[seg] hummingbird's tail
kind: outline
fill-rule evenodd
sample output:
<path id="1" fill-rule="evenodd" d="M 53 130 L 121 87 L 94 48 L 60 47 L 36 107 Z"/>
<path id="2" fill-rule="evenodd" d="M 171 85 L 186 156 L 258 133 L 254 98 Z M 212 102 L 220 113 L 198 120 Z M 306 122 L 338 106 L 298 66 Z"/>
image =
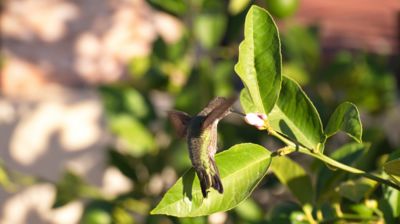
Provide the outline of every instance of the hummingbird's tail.
<path id="1" fill-rule="evenodd" d="M 219 172 L 214 160 L 210 158 L 210 161 L 212 165 L 212 172 L 207 172 L 205 169 L 201 168 L 197 170 L 197 175 L 199 179 L 203 197 L 206 198 L 208 194 L 207 190 L 211 187 L 212 187 L 222 194 L 223 192 L 223 186 L 220 177 Z"/>

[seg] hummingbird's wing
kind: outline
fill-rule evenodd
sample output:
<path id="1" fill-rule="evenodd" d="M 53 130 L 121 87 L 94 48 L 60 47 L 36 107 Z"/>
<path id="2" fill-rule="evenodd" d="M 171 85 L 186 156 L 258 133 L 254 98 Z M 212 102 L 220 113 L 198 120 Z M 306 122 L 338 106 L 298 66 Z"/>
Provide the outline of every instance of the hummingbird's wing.
<path id="1" fill-rule="evenodd" d="M 182 138 L 186 136 L 187 132 L 187 127 L 191 119 L 190 115 L 187 114 L 187 113 L 179 111 L 169 111 L 168 113 L 168 117 L 172 124 L 178 136 Z"/>
<path id="2" fill-rule="evenodd" d="M 202 125 L 202 130 L 205 130 L 205 128 L 209 127 L 214 121 L 218 119 L 219 120 L 221 119 L 230 113 L 230 109 L 233 104 L 236 101 L 236 97 L 232 97 L 228 99 L 222 97 L 218 97 L 211 101 L 207 107 L 211 106 L 210 107 L 211 109 L 209 113 L 207 114 L 205 119 Z"/>
<path id="3" fill-rule="evenodd" d="M 198 113 L 198 116 L 206 116 L 213 110 L 222 104 L 226 101 L 226 98 L 222 97 L 215 97 L 214 99 L 210 101 L 207 105 L 202 111 Z"/>

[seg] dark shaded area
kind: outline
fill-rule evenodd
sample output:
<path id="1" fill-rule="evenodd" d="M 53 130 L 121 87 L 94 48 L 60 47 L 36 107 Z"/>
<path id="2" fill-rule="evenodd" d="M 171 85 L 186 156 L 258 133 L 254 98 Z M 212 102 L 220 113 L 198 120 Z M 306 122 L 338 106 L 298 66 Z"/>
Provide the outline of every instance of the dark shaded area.
<path id="1" fill-rule="evenodd" d="M 194 169 L 190 169 L 182 176 L 185 178 L 182 178 L 183 188 L 183 193 L 184 197 L 187 197 L 191 202 L 192 198 L 192 195 L 193 183 L 195 175 L 195 173 Z"/>

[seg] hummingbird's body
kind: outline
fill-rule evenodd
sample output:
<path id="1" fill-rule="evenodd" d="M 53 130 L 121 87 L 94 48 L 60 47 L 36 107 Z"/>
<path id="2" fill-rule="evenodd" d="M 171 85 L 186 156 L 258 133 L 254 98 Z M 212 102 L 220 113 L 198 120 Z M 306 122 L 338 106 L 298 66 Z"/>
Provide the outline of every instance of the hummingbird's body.
<path id="1" fill-rule="evenodd" d="M 220 119 L 221 119 L 230 113 L 230 108 L 234 101 L 234 99 L 226 99 L 221 97 L 217 97 L 206 106 L 200 113 L 193 117 L 190 116 L 183 112 L 173 111 L 168 114 L 174 126 L 177 130 L 178 134 L 187 138 L 189 152 L 191 161 L 194 168 L 199 179 L 203 196 L 207 198 L 208 190 L 211 186 L 220 193 L 223 193 L 223 186 L 220 178 L 218 169 L 215 163 L 214 157 L 217 150 L 217 126 Z"/>

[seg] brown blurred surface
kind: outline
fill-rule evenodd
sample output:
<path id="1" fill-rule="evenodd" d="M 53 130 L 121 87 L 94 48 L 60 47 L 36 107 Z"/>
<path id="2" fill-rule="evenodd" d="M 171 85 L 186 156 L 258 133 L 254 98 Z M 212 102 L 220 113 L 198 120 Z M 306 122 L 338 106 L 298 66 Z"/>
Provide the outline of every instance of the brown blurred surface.
<path id="1" fill-rule="evenodd" d="M 105 124 L 102 104 L 97 92 L 92 85 L 120 80 L 126 75 L 126 66 L 132 58 L 146 55 L 150 53 L 154 39 L 160 36 L 167 42 L 173 42 L 180 38 L 181 23 L 176 19 L 162 12 L 154 10 L 143 0 L 117 0 L 103 1 L 91 0 L 79 1 L 57 0 L 5 0 L 0 22 L 1 33 L 0 120 L 0 160 L 9 169 L 27 175 L 31 175 L 50 182 L 58 182 L 66 170 L 70 170 L 83 178 L 85 182 L 100 188 L 103 193 L 111 197 L 132 189 L 131 182 L 116 169 L 107 166 L 106 155 L 106 146 L 110 140 Z M 57 193 L 54 184 L 42 183 L 17 189 L 7 190 L 0 188 L 0 223 L 78 223 L 84 208 L 82 201 L 74 201 L 58 209 L 51 209 Z"/>
<path id="2" fill-rule="evenodd" d="M 126 66 L 132 58 L 150 54 L 152 43 L 159 35 L 167 42 L 173 42 L 179 39 L 181 31 L 181 24 L 177 19 L 165 13 L 154 10 L 143 0 L 119 0 L 101 1 L 93 0 L 77 1 L 55 0 L 5 0 L 4 9 L 1 15 L 1 39 L 2 45 L 1 52 L 3 63 L 1 71 L 1 87 L 4 94 L 24 97 L 37 94 L 37 90 L 49 83 L 59 83 L 66 85 L 78 86 L 115 81 L 126 75 Z"/>
<path id="3" fill-rule="evenodd" d="M 400 0 L 348 0 L 327 1 L 315 0 L 301 0 L 300 7 L 296 17 L 297 20 L 306 24 L 315 24 L 319 26 L 321 34 L 322 45 L 329 49 L 341 48 L 356 49 L 364 49 L 368 51 L 384 54 L 396 54 L 400 53 Z"/>

